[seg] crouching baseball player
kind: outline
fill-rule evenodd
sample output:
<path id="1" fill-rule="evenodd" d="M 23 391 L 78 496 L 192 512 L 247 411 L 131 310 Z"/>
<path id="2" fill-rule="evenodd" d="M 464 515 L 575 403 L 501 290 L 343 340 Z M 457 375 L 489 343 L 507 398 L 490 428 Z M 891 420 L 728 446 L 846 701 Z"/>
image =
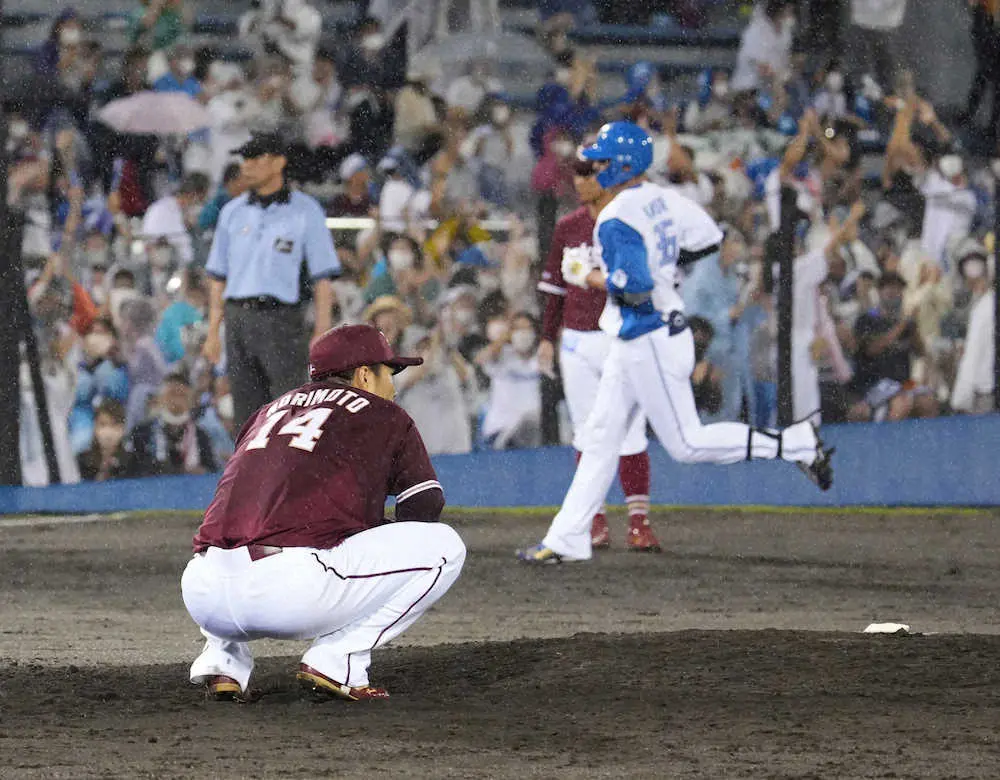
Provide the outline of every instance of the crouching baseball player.
<path id="1" fill-rule="evenodd" d="M 388 698 L 386 690 L 370 685 L 368 670 L 372 651 L 402 633 L 450 588 L 459 576 L 467 552 L 457 532 L 438 521 L 445 497 L 411 417 L 394 404 L 393 374 L 423 361 L 395 355 L 382 333 L 367 325 L 338 327 L 322 335 L 310 348 L 309 383 L 257 410 L 244 427 L 194 541 L 195 554 L 181 578 L 184 603 L 206 639 L 204 650 L 190 668 L 190 682 L 205 685 L 215 699 L 236 698 L 247 689 L 254 663 L 249 643 L 257 638 L 313 639 L 299 666 L 298 679 L 314 692 L 356 701 Z M 396 496 L 396 522 L 386 522 L 383 512 L 387 495 Z"/>

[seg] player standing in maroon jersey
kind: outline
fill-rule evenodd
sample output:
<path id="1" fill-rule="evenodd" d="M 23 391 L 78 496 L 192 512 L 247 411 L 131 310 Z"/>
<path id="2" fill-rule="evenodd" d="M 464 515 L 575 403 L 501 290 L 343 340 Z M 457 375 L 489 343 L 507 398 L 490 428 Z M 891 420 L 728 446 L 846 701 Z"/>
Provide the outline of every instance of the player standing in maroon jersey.
<path id="1" fill-rule="evenodd" d="M 249 641 L 260 638 L 315 640 L 302 658 L 297 678 L 314 691 L 353 700 L 388 698 L 386 690 L 369 685 L 368 670 L 372 650 L 402 633 L 451 587 L 459 575 L 467 552 L 457 532 L 437 521 L 444 506 L 443 493 L 413 420 L 394 402 L 392 375 L 423 360 L 396 356 L 382 333 L 368 325 L 336 327 L 319 338 L 310 348 L 310 382 L 256 411 L 243 428 L 194 542 L 195 554 L 183 574 L 182 591 L 186 607 L 206 638 L 205 648 L 190 668 L 191 683 L 206 684 L 214 698 L 235 698 L 247 690 L 253 664 Z M 383 519 L 386 497 L 396 496 L 395 523 Z"/>
<path id="2" fill-rule="evenodd" d="M 594 178 L 593 164 L 577 157 L 574 173 L 574 187 L 583 206 L 557 221 L 544 271 L 537 288 L 546 296 L 538 359 L 543 370 L 552 371 L 555 353 L 555 344 L 559 343 L 559 364 L 564 393 L 575 434 L 574 445 L 579 455 L 583 448 L 578 436 L 593 406 L 604 362 L 612 339 L 599 328 L 598 321 L 606 303 L 606 291 L 564 284 L 561 267 L 564 253 L 582 246 L 590 248 L 597 214 L 595 204 L 602 191 Z M 660 551 L 660 546 L 648 521 L 650 476 L 645 417 L 640 412 L 633 421 L 620 452 L 619 475 L 629 514 L 628 548 L 639 551 Z M 593 518 L 591 533 L 593 548 L 607 548 L 610 544 L 610 533 L 603 510 Z"/>

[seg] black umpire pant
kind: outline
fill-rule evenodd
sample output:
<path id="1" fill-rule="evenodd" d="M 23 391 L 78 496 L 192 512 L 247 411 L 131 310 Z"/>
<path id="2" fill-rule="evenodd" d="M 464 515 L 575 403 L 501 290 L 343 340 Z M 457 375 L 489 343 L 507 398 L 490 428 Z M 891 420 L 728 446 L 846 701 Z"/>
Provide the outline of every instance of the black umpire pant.
<path id="1" fill-rule="evenodd" d="M 307 378 L 308 348 L 303 306 L 283 304 L 269 297 L 226 301 L 225 307 L 227 372 L 234 404 L 234 427 L 238 431 L 257 409 L 275 398 L 300 386 Z"/>

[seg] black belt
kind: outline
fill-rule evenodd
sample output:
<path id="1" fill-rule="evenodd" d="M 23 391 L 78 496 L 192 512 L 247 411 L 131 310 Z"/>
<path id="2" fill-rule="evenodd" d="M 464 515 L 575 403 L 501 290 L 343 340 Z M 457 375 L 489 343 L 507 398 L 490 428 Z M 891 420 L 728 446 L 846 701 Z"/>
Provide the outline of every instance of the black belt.
<path id="1" fill-rule="evenodd" d="M 261 310 L 268 310 L 294 308 L 298 308 L 300 304 L 298 302 L 294 303 L 288 303 L 272 296 L 257 296 L 248 298 L 235 298 L 227 299 L 225 303 L 234 305 L 244 309 Z"/>

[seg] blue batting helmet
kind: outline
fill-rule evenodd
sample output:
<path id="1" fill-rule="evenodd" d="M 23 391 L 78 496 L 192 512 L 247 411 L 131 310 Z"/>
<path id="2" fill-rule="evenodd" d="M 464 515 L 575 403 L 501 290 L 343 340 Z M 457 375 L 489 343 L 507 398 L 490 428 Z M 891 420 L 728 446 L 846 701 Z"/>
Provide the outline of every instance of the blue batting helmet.
<path id="1" fill-rule="evenodd" d="M 596 180 L 602 188 L 607 189 L 624 183 L 644 173 L 653 163 L 653 142 L 648 133 L 634 123 L 621 121 L 605 124 L 600 130 L 595 142 L 581 151 L 581 156 L 585 159 L 597 161 L 609 161 L 609 166 L 597 175 Z"/>

